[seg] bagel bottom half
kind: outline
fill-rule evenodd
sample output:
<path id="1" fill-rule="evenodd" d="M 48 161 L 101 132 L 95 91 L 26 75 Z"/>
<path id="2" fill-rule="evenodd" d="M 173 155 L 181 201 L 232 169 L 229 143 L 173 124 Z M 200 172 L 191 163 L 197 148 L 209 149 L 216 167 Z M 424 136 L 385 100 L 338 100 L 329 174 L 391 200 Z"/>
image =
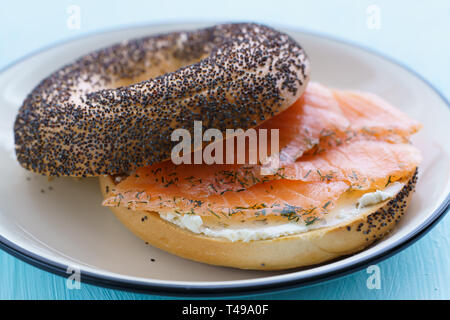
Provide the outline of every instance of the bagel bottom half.
<path id="1" fill-rule="evenodd" d="M 360 251 L 386 235 L 393 229 L 407 208 L 417 180 L 417 171 L 404 180 L 405 185 L 394 197 L 381 203 L 364 208 L 359 214 L 342 223 L 305 232 L 266 240 L 254 240 L 246 242 L 211 237 L 191 232 L 161 218 L 157 212 L 143 211 L 136 211 L 122 207 L 110 207 L 119 220 L 138 237 L 152 245 L 163 250 L 188 259 L 209 264 L 245 269 L 262 270 L 278 270 L 317 264 Z M 108 191 L 114 188 L 113 179 L 109 176 L 101 176 L 100 183 L 102 192 L 105 198 Z"/>

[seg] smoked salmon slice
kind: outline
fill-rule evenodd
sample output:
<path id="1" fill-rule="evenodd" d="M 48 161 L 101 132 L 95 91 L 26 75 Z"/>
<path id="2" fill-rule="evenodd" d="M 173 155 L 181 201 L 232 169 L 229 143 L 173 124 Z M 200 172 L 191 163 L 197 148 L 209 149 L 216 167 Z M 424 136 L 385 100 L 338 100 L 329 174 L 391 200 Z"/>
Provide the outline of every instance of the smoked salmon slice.
<path id="1" fill-rule="evenodd" d="M 207 175 L 204 170 L 211 170 L 207 165 L 191 165 L 191 172 L 181 171 L 179 176 L 175 169 L 170 176 L 170 180 L 159 180 L 165 175 L 159 175 L 160 170 L 156 169 L 150 177 L 135 175 L 129 177 L 117 185 L 112 196 L 105 199 L 104 206 L 128 206 L 137 210 L 145 209 L 161 212 L 168 210 L 203 215 L 220 214 L 233 215 L 237 212 L 249 215 L 264 208 L 264 214 L 279 213 L 287 208 L 300 208 L 304 211 L 323 208 L 332 209 L 335 200 L 349 188 L 359 190 L 380 189 L 413 173 L 421 160 L 420 151 L 408 144 L 394 144 L 383 141 L 355 141 L 335 147 L 313 156 L 306 156 L 291 165 L 284 167 L 283 173 L 278 175 L 276 179 L 259 181 L 246 188 L 245 182 L 255 178 L 249 173 L 246 178 L 229 177 L 229 181 L 217 181 L 217 175 Z M 183 176 L 196 171 L 202 173 L 201 178 Z M 216 190 L 221 186 L 229 188 Z"/>
<path id="2" fill-rule="evenodd" d="M 304 156 L 293 164 L 285 166 L 282 171 L 284 179 L 308 181 L 343 181 L 353 188 L 358 190 L 377 189 L 382 189 L 390 182 L 399 180 L 406 176 L 412 175 L 422 158 L 419 150 L 412 145 L 400 143 L 394 144 L 383 141 L 373 140 L 355 140 L 323 151 L 319 154 Z"/>
<path id="3" fill-rule="evenodd" d="M 262 124 L 259 128 L 279 128 L 282 166 L 271 175 L 261 175 L 259 165 L 195 164 L 176 165 L 169 161 L 138 169 L 116 185 L 104 202 L 104 206 L 125 206 L 135 210 L 143 210 L 207 216 L 224 215 L 234 220 L 262 215 L 286 216 L 291 220 L 313 221 L 333 207 L 338 198 L 349 189 L 366 190 L 381 189 L 412 174 L 421 160 L 420 152 L 408 142 L 410 135 L 418 131 L 421 125 L 377 96 L 369 94 L 332 90 L 316 83 L 310 83 L 301 98 L 285 111 Z"/>
<path id="4" fill-rule="evenodd" d="M 383 136 L 388 138 L 395 142 L 399 141 L 399 137 L 407 138 L 421 129 L 422 125 L 418 122 L 408 117 L 402 112 L 381 98 L 374 94 L 361 92 L 357 92 L 337 90 L 332 90 L 333 95 L 339 105 L 342 112 L 352 125 L 352 130 L 365 132 L 372 135 L 379 136 Z"/>

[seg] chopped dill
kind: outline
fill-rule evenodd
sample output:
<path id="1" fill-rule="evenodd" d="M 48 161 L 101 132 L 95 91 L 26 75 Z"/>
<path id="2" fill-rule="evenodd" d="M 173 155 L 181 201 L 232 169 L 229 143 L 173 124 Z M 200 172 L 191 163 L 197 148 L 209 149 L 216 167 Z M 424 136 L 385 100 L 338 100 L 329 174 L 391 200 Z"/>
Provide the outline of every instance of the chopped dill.
<path id="1" fill-rule="evenodd" d="M 309 170 L 304 176 L 303 178 L 306 179 L 308 177 L 312 170 Z"/>
<path id="2" fill-rule="evenodd" d="M 333 202 L 331 201 L 327 201 L 329 202 L 326 202 L 324 206 L 321 208 L 325 209 Z"/>
<path id="3" fill-rule="evenodd" d="M 305 225 L 307 226 L 311 225 L 318 220 L 320 219 L 317 217 L 312 217 L 314 218 L 309 218 L 305 220 Z"/>
<path id="4" fill-rule="evenodd" d="M 219 216 L 212 210 L 208 208 L 208 211 L 218 218 L 219 220 L 220 218 L 220 216 Z"/>
<path id="5" fill-rule="evenodd" d="M 393 182 L 391 180 L 392 176 L 390 176 L 389 175 L 388 180 L 385 186 L 386 187 Z"/>

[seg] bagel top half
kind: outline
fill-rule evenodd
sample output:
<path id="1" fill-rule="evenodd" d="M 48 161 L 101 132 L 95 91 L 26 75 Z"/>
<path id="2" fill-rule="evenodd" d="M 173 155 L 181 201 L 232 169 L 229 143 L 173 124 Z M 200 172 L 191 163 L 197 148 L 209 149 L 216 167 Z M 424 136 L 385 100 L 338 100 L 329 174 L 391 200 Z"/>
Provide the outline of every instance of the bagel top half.
<path id="1" fill-rule="evenodd" d="M 178 32 L 142 38 L 115 45 L 89 54 L 55 72 L 40 82 L 25 100 L 19 111 L 14 126 L 17 160 L 27 169 L 44 175 L 59 176 L 90 176 L 118 174 L 168 159 L 174 143 L 169 139 L 174 129 L 182 128 L 193 132 L 194 120 L 201 120 L 204 129 L 215 128 L 220 130 L 253 127 L 289 107 L 302 93 L 309 78 L 309 61 L 303 49 L 287 35 L 262 25 L 244 23 L 220 25 L 191 32 Z"/>

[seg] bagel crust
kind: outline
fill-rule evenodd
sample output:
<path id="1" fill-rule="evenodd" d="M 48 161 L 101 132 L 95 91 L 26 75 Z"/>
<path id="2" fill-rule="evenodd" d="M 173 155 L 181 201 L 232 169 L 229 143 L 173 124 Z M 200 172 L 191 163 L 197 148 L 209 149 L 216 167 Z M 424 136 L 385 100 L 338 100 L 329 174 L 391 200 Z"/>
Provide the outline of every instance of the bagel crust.
<path id="1" fill-rule="evenodd" d="M 17 160 L 27 169 L 44 175 L 59 176 L 91 176 L 119 174 L 168 159 L 175 142 L 169 141 L 173 129 L 184 128 L 193 133 L 194 121 L 202 121 L 203 129 L 214 128 L 221 130 L 253 127 L 289 107 L 302 93 L 309 79 L 309 61 L 303 49 L 288 35 L 262 25 L 241 23 L 237 24 L 226 24 L 189 32 L 177 32 L 132 40 L 91 53 L 64 67 L 42 80 L 27 97 L 19 111 L 14 126 Z"/>
<path id="2" fill-rule="evenodd" d="M 347 221 L 332 226 L 311 230 L 307 232 L 265 240 L 255 240 L 247 242 L 239 241 L 233 242 L 227 239 L 210 237 L 192 232 L 177 226 L 161 218 L 158 213 L 146 211 L 135 211 L 122 207 L 110 207 L 119 220 L 136 235 L 151 245 L 179 256 L 192 260 L 209 264 L 245 269 L 262 270 L 277 270 L 308 266 L 317 264 L 358 252 L 385 236 L 393 229 L 405 212 L 417 181 L 417 170 L 413 175 L 405 180 L 405 185 L 395 197 L 373 206 L 368 207 L 359 214 Z M 107 175 L 99 178 L 102 192 L 105 198 L 114 187 L 113 179 Z"/>

